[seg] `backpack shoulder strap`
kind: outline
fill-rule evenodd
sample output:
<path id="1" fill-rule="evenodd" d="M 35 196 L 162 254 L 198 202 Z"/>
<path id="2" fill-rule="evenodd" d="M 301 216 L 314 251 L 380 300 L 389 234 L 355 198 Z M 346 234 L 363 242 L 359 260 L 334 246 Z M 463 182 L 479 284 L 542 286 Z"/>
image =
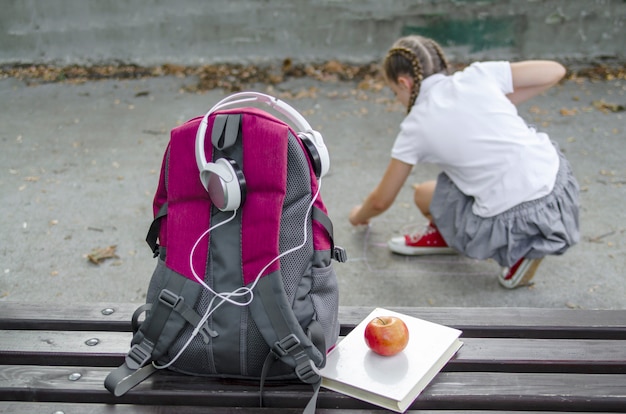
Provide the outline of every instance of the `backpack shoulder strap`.
<path id="1" fill-rule="evenodd" d="M 325 346 L 322 351 L 316 346 L 308 335 L 300 325 L 294 313 L 292 308 L 288 302 L 280 272 L 275 272 L 260 279 L 253 290 L 255 298 L 249 306 L 254 319 L 268 345 L 277 358 L 294 368 L 296 375 L 304 382 L 310 383 L 319 373 L 317 367 L 323 366 L 325 362 Z"/>
<path id="2" fill-rule="evenodd" d="M 314 414 L 316 406 L 316 402 L 322 379 L 318 367 L 324 367 L 326 359 L 326 349 L 324 335 L 320 326 L 315 322 L 305 332 L 300 325 L 287 299 L 280 272 L 274 272 L 260 279 L 253 290 L 255 298 L 249 306 L 253 317 L 260 331 L 270 348 L 270 353 L 264 364 L 261 380 L 261 391 L 260 396 L 262 404 L 262 393 L 265 376 L 269 369 L 269 365 L 275 360 L 279 359 L 293 368 L 296 375 L 302 382 L 310 384 L 313 388 L 313 394 L 304 411 L 305 414 Z"/>
<path id="3" fill-rule="evenodd" d="M 165 355 L 170 347 L 186 324 L 189 323 L 196 327 L 200 325 L 202 318 L 193 308 L 201 292 L 201 286 L 195 282 L 173 273 L 165 286 L 151 305 L 145 321 L 141 325 L 133 337 L 131 349 L 126 356 L 124 364 L 109 373 L 105 380 L 105 387 L 116 396 L 121 396 L 148 377 L 157 369 L 152 363 Z M 216 334 L 205 324 L 199 331 L 207 342 Z"/>

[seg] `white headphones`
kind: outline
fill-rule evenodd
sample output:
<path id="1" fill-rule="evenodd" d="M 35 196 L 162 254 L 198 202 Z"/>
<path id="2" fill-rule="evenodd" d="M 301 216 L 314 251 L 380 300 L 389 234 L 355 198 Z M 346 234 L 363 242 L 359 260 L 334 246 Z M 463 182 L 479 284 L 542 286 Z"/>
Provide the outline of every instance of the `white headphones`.
<path id="1" fill-rule="evenodd" d="M 299 136 L 310 155 L 316 176 L 321 179 L 329 170 L 330 162 L 328 151 L 319 132 L 313 130 L 309 124 L 300 113 L 286 103 L 272 96 L 256 92 L 242 92 L 231 95 L 220 101 L 207 112 L 201 121 L 196 134 L 196 159 L 202 183 L 208 192 L 212 203 L 221 211 L 235 211 L 244 203 L 246 189 L 245 178 L 242 171 L 234 160 L 227 158 L 219 158 L 213 162 L 207 162 L 204 149 L 209 116 L 213 113 L 224 108 L 251 102 L 261 102 L 266 104 L 289 119 L 297 129 Z M 227 120 L 225 128 L 229 127 Z"/>

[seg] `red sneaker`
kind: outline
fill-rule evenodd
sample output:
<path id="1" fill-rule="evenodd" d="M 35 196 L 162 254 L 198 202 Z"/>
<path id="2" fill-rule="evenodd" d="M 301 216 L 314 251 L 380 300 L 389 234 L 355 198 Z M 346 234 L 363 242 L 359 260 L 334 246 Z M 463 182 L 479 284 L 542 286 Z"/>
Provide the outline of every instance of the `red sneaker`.
<path id="1" fill-rule="evenodd" d="M 498 280 L 502 286 L 511 289 L 521 286 L 528 285 L 530 281 L 533 277 L 542 259 L 530 259 L 522 258 L 515 263 L 511 268 L 503 268 L 501 273 L 498 278 Z"/>
<path id="2" fill-rule="evenodd" d="M 429 223 L 424 232 L 411 235 L 408 234 L 401 237 L 392 238 L 388 243 L 388 247 L 392 252 L 405 255 L 422 255 L 445 254 L 457 254 L 455 250 L 449 247 L 433 223 Z"/>

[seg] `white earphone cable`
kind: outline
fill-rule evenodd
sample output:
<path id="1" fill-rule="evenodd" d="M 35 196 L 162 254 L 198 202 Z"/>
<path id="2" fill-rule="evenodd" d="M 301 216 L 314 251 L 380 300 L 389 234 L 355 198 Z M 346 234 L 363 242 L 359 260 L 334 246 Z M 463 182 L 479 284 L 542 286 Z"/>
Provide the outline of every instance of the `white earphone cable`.
<path id="1" fill-rule="evenodd" d="M 302 243 L 281 253 L 266 264 L 259 272 L 250 287 L 243 286 L 231 292 L 217 292 L 204 282 L 196 272 L 193 263 L 193 255 L 200 241 L 215 229 L 233 220 L 236 216 L 237 210 L 233 210 L 233 215 L 227 219 L 211 227 L 201 234 L 196 241 L 190 252 L 189 259 L 189 264 L 193 275 L 196 281 L 212 294 L 213 296 L 203 316 L 186 342 L 174 357 L 167 363 L 163 365 L 158 365 L 154 360 L 153 366 L 158 369 L 164 369 L 169 367 L 179 358 L 202 328 L 214 311 L 226 302 L 242 307 L 250 304 L 254 297 L 253 290 L 267 268 L 286 255 L 296 251 L 300 249 L 306 245 L 308 238 L 307 226 L 311 211 L 315 202 L 320 194 L 322 181 L 320 177 L 318 181 L 318 187 L 314 196 L 308 206 L 304 220 L 303 227 L 303 239 Z M 248 300 L 241 302 L 230 298 L 244 297 L 249 294 Z M 214 305 L 215 300 L 220 298 L 219 302 Z"/>

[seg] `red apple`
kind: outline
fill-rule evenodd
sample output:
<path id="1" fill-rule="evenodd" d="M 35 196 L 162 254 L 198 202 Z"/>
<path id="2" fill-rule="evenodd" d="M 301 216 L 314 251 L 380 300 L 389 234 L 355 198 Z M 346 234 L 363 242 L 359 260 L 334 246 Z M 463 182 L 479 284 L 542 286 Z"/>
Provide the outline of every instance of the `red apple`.
<path id="1" fill-rule="evenodd" d="M 372 319 L 366 326 L 364 334 L 366 344 L 372 351 L 380 355 L 387 356 L 395 355 L 403 350 L 408 343 L 409 337 L 409 332 L 407 326 L 400 318 L 393 316 L 379 316 Z"/>

